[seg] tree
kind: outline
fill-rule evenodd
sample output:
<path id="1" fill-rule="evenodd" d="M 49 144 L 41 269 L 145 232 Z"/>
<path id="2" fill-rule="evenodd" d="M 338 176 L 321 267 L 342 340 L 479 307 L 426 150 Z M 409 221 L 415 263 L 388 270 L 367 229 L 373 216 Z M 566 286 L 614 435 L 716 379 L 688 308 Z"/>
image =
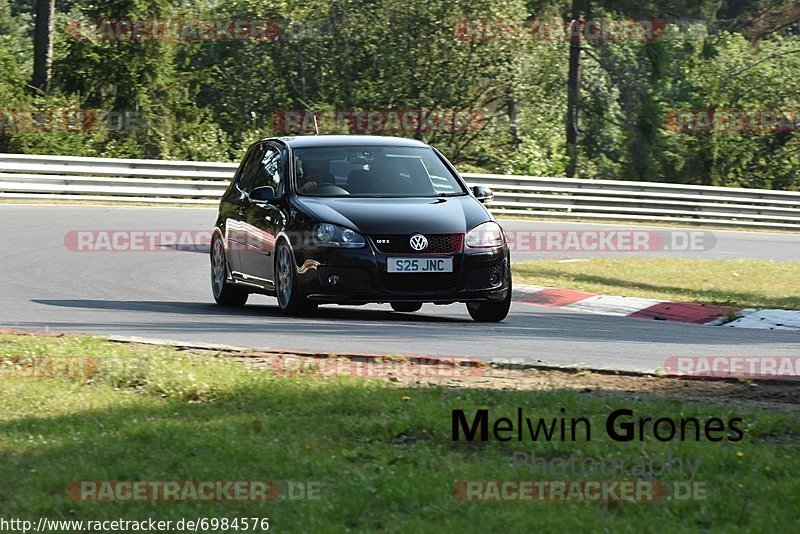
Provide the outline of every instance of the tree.
<path id="1" fill-rule="evenodd" d="M 582 25 L 578 0 L 572 0 L 571 17 L 569 25 L 569 41 L 570 45 L 569 56 L 569 65 L 567 87 L 567 92 L 566 139 L 567 153 L 569 158 L 565 176 L 572 178 L 575 174 L 578 162 L 578 140 L 579 130 L 578 117 L 580 101 L 580 70 L 581 36 Z"/>
<path id="2" fill-rule="evenodd" d="M 50 91 L 51 77 L 51 70 L 53 54 L 53 38 L 55 7 L 55 0 L 36 0 L 36 13 L 34 47 L 34 64 L 31 85 L 39 91 L 46 93 Z"/>

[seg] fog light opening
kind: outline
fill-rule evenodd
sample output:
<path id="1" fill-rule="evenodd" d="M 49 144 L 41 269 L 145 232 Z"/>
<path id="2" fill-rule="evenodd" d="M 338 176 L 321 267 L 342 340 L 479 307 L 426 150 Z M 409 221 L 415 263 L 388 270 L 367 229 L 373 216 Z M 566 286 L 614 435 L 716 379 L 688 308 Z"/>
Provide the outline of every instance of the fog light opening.
<path id="1" fill-rule="evenodd" d="M 335 286 L 339 284 L 341 280 L 339 276 L 335 274 L 333 274 L 328 277 L 327 281 L 329 285 Z"/>
<path id="2" fill-rule="evenodd" d="M 491 275 L 490 273 L 489 279 L 490 285 L 496 285 L 500 283 L 500 275 L 496 273 L 492 273 Z"/>

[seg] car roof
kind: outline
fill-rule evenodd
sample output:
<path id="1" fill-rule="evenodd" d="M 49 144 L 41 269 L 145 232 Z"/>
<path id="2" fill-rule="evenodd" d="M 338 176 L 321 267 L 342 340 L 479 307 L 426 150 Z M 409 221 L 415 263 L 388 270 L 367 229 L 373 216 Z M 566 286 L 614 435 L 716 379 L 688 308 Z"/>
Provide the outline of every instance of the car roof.
<path id="1" fill-rule="evenodd" d="M 282 137 L 274 138 L 284 143 L 291 148 L 322 147 L 353 146 L 392 146 L 415 147 L 428 147 L 427 143 L 413 139 L 388 136 L 362 135 L 308 135 L 306 136 L 298 136 Z"/>

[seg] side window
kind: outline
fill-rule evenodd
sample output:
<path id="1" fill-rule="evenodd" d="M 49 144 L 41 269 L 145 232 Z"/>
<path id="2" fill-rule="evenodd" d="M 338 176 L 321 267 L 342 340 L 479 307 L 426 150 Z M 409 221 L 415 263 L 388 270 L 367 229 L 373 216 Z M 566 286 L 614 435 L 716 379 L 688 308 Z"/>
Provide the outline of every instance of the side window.
<path id="1" fill-rule="evenodd" d="M 240 178 L 247 163 L 251 155 L 251 150 L 245 151 L 245 153 L 240 163 L 235 172 L 233 180 L 237 185 L 241 182 Z"/>
<path id="2" fill-rule="evenodd" d="M 242 171 L 239 177 L 239 187 L 242 191 L 247 192 L 251 191 L 258 166 L 260 161 L 263 157 L 265 148 L 261 145 L 254 145 L 250 150 L 245 162 L 244 161 Z"/>
<path id="3" fill-rule="evenodd" d="M 268 146 L 265 153 L 261 157 L 255 177 L 255 180 L 252 187 L 272 186 L 278 193 L 282 180 L 282 160 L 280 151 L 276 147 Z"/>

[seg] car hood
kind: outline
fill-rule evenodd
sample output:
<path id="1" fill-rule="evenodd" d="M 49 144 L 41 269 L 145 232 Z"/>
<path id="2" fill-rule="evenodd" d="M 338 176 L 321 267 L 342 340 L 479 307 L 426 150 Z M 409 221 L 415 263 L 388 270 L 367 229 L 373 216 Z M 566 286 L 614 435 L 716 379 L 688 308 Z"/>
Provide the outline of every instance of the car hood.
<path id="1" fill-rule="evenodd" d="M 429 198 L 344 198 L 296 197 L 298 202 L 321 221 L 345 226 L 367 235 L 385 235 L 419 233 L 439 234 L 462 233 L 491 218 L 483 206 L 471 195 L 453 197 Z"/>

